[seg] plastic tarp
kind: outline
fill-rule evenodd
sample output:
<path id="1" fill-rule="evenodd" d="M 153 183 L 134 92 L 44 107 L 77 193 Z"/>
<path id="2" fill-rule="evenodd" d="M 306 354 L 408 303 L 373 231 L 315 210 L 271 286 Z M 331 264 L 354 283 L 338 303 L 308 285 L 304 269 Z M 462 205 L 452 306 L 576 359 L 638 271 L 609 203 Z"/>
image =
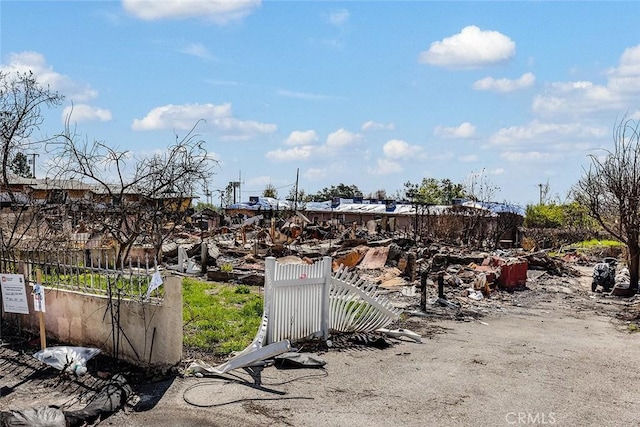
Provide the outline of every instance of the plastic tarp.
<path id="1" fill-rule="evenodd" d="M 22 410 L 16 410 L 8 412 L 0 412 L 0 426 L 13 427 L 66 427 L 67 423 L 63 411 L 58 408 L 48 406 L 46 407 L 39 407 L 29 408 Z"/>
<path id="2" fill-rule="evenodd" d="M 86 362 L 100 353 L 100 349 L 94 348 L 63 346 L 57 346 L 43 349 L 34 354 L 34 357 L 42 362 L 59 370 L 64 371 L 78 375 L 84 375 L 87 371 Z"/>

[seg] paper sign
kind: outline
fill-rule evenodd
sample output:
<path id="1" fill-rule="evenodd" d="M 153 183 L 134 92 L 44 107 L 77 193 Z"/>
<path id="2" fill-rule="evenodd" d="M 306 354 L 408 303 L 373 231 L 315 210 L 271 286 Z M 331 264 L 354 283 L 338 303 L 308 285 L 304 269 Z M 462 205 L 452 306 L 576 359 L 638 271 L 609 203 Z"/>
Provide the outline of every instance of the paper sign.
<path id="1" fill-rule="evenodd" d="M 32 292 L 33 297 L 34 309 L 37 312 L 46 312 L 45 305 L 45 290 L 43 286 L 39 284 L 36 284 L 33 289 L 33 294 Z"/>
<path id="2" fill-rule="evenodd" d="M 25 287 L 24 276 L 20 274 L 0 274 L 0 287 L 2 294 L 3 310 L 7 313 L 29 314 L 29 310 L 28 305 Z"/>
<path id="3" fill-rule="evenodd" d="M 156 271 L 153 275 L 148 288 L 146 296 L 147 299 L 150 298 L 151 293 L 156 289 L 160 287 L 163 283 L 162 277 L 160 272 Z"/>

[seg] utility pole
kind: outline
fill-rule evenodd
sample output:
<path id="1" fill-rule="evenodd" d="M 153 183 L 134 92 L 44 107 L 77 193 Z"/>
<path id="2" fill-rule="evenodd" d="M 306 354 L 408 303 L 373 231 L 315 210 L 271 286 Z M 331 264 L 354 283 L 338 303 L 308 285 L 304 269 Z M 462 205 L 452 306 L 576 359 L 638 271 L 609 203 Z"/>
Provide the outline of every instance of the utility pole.
<path id="1" fill-rule="evenodd" d="M 543 184 L 539 183 L 541 184 L 538 184 L 539 188 L 539 205 L 543 205 L 542 204 L 543 194 L 542 196 L 543 191 L 542 186 L 543 188 Z"/>
<path id="2" fill-rule="evenodd" d="M 297 212 L 298 194 L 298 190 L 299 172 L 299 168 L 297 168 L 296 177 L 295 187 L 294 204 L 294 212 Z"/>
<path id="3" fill-rule="evenodd" d="M 541 206 L 546 198 L 546 197 L 549 190 L 549 184 L 548 182 L 545 184 L 541 184 L 543 183 L 538 184 L 539 188 L 539 203 Z"/>
<path id="4" fill-rule="evenodd" d="M 239 180 L 237 181 L 230 181 L 229 185 L 233 190 L 233 203 L 240 203 L 242 202 L 241 189 L 241 183 L 242 185 L 241 176 L 241 170 L 239 173 Z M 237 188 L 237 193 L 236 191 Z M 237 195 L 237 200 L 236 198 Z"/>
<path id="5" fill-rule="evenodd" d="M 29 159 L 26 161 L 32 165 L 32 178 L 36 179 L 36 172 L 35 174 L 36 168 L 36 157 L 40 155 L 36 153 L 30 153 L 31 159 Z"/>

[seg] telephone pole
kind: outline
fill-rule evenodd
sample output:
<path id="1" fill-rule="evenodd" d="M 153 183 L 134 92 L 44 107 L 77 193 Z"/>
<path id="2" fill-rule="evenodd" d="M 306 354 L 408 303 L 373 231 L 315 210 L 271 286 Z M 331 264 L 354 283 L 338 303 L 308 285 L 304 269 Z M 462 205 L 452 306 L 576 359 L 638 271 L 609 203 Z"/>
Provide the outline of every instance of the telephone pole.
<path id="1" fill-rule="evenodd" d="M 538 184 L 539 188 L 539 205 L 542 205 L 543 195 L 543 184 L 539 183 L 541 184 Z"/>
<path id="2" fill-rule="evenodd" d="M 294 212 L 297 212 L 298 196 L 298 189 L 299 173 L 299 169 L 298 167 L 296 174 L 295 190 L 294 201 Z"/>
<path id="3" fill-rule="evenodd" d="M 35 179 L 36 177 L 36 157 L 40 155 L 36 153 L 30 153 L 31 159 L 28 159 L 27 162 L 28 163 L 32 165 L 32 178 Z"/>

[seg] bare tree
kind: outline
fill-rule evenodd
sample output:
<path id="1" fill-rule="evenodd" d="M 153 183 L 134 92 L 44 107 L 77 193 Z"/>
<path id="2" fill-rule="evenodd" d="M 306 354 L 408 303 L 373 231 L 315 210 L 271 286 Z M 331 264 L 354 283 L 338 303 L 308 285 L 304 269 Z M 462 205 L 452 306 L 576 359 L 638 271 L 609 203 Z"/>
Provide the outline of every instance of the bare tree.
<path id="1" fill-rule="evenodd" d="M 369 199 L 384 200 L 388 199 L 388 197 L 385 189 L 379 189 L 374 192 L 367 195 L 368 200 Z"/>
<path id="2" fill-rule="evenodd" d="M 66 130 L 55 143 L 49 146 L 52 152 L 51 172 L 56 178 L 77 179 L 95 186 L 95 198 L 87 212 L 95 212 L 92 225 L 117 242 L 116 262 L 120 263 L 127 257 L 134 243 L 143 241 L 152 244 L 159 255 L 162 245 L 175 229 L 183 225 L 191 210 L 190 201 L 198 192 L 204 189 L 217 163 L 206 151 L 204 143 L 195 132 L 195 126 L 182 138 L 176 135 L 176 140 L 164 151 L 147 157 L 135 158 L 127 151 L 121 151 L 101 141 L 83 141 L 69 127 L 68 122 Z"/>
<path id="3" fill-rule="evenodd" d="M 2 210 L 0 221 L 0 248 L 4 250 L 10 250 L 23 240 L 27 232 L 38 220 L 37 211 L 39 207 L 32 204 L 29 199 L 29 195 L 24 189 L 28 183 L 22 179 L 23 186 L 15 186 L 18 177 L 11 174 L 11 162 L 20 154 L 24 155 L 24 151 L 37 149 L 47 140 L 34 137 L 34 131 L 38 130 L 44 119 L 41 113 L 42 107 L 52 108 L 61 104 L 65 97 L 39 84 L 32 72 L 18 72 L 14 74 L 0 72 L 0 162 L 1 166 L 0 177 L 0 202 L 2 208 L 9 207 L 8 211 Z"/>
<path id="4" fill-rule="evenodd" d="M 469 174 L 464 185 L 464 194 L 471 200 L 477 202 L 492 202 L 500 189 L 499 187 L 493 184 L 487 175 L 484 168 L 479 172 L 474 171 Z"/>
<path id="5" fill-rule="evenodd" d="M 296 193 L 296 188 L 295 186 L 290 189 L 286 199 L 291 202 L 297 202 L 298 209 L 304 210 L 308 201 L 309 201 L 309 197 L 304 189 L 298 189 Z"/>
<path id="6" fill-rule="evenodd" d="M 604 150 L 604 156 L 589 155 L 591 163 L 576 186 L 576 195 L 578 200 L 588 207 L 590 215 L 609 233 L 628 247 L 628 263 L 630 274 L 630 284 L 629 293 L 634 294 L 638 292 L 640 244 L 640 122 L 624 118 L 614 126 L 613 133 L 614 146 L 612 150 Z"/>
<path id="7" fill-rule="evenodd" d="M 475 202 L 480 205 L 468 210 L 468 214 L 465 217 L 465 235 L 464 239 L 467 244 L 471 244 L 473 239 L 477 239 L 476 244 L 483 246 L 486 244 L 495 245 L 497 242 L 496 232 L 491 236 L 492 233 L 484 228 L 488 218 L 494 215 L 488 208 L 495 198 L 500 188 L 491 182 L 484 168 L 478 172 L 473 172 L 469 174 L 464 185 L 464 192 L 471 201 Z"/>
<path id="8" fill-rule="evenodd" d="M 435 202 L 425 190 L 423 185 L 416 184 L 407 181 L 404 185 L 404 194 L 403 198 L 407 198 L 410 201 L 415 213 L 413 220 L 413 227 L 414 241 L 416 242 L 426 234 L 429 230 L 429 226 L 430 206 L 434 206 Z M 423 184 L 426 181 L 423 178 Z"/>

